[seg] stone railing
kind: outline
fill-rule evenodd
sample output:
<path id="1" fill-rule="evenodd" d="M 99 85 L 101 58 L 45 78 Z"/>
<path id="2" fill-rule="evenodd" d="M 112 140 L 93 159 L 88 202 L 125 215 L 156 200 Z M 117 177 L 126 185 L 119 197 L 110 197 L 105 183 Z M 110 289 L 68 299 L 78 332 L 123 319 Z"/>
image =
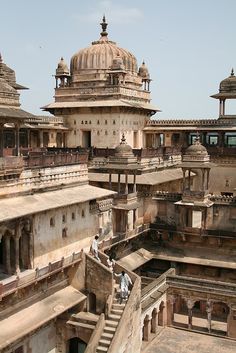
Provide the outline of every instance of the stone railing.
<path id="1" fill-rule="evenodd" d="M 0 175 L 2 171 L 5 174 L 13 173 L 21 171 L 24 167 L 24 162 L 23 157 L 19 156 L 8 156 L 10 157 L 6 157 L 0 158 Z"/>
<path id="2" fill-rule="evenodd" d="M 236 284 L 219 281 L 196 278 L 183 276 L 174 275 L 168 275 L 166 278 L 166 283 L 172 288 L 177 288 L 190 290 L 194 291 L 211 292 L 209 293 L 220 294 L 229 295 L 235 297 L 236 297 Z"/>
<path id="3" fill-rule="evenodd" d="M 218 119 L 192 119 L 194 120 L 188 119 L 173 119 L 159 120 L 151 119 L 146 122 L 146 125 L 149 126 L 161 125 L 164 126 L 196 126 L 196 125 L 201 127 L 202 125 L 213 126 L 218 125 L 220 126 L 225 125 L 229 125 L 229 126 L 233 125 L 232 119 L 226 119 L 222 120 Z"/>
<path id="4" fill-rule="evenodd" d="M 60 153 L 54 152 L 56 153 L 48 152 L 39 152 L 35 153 L 29 153 L 29 155 L 24 157 L 24 164 L 25 168 L 31 168 L 60 166 L 76 164 L 86 164 L 88 160 L 88 154 L 86 153 L 80 153 L 76 152 L 72 153 Z"/>
<path id="5" fill-rule="evenodd" d="M 36 123 L 40 122 L 49 123 L 54 123 L 61 124 L 65 121 L 64 120 L 62 117 L 48 116 L 34 116 L 36 117 L 28 118 L 27 117 L 26 122 L 29 123 Z"/>
<path id="6" fill-rule="evenodd" d="M 99 248 L 103 250 L 109 249 L 111 246 L 119 242 L 124 241 L 125 241 L 144 232 L 146 232 L 150 229 L 150 225 L 149 223 L 147 224 L 143 224 L 130 231 L 129 231 L 122 233 L 117 233 L 112 237 L 111 237 L 108 239 L 104 240 L 99 244 Z"/>
<path id="7" fill-rule="evenodd" d="M 158 199 L 170 201 L 177 201 L 181 199 L 182 195 L 181 193 L 173 193 L 166 191 L 157 191 L 153 196 L 153 198 L 158 200 Z"/>
<path id="8" fill-rule="evenodd" d="M 164 284 L 166 284 L 166 280 L 167 276 L 174 275 L 176 274 L 175 268 L 170 268 L 170 269 L 163 273 L 160 277 L 153 281 L 148 285 L 144 287 L 144 288 L 141 292 L 141 302 L 142 302 L 152 295 L 152 294 L 158 290 L 158 288 Z M 160 293 L 161 295 L 163 294 L 161 293 Z"/>
<path id="9" fill-rule="evenodd" d="M 4 280 L 0 281 L 0 298 L 8 295 L 16 291 L 21 288 L 29 285 L 34 282 L 37 282 L 45 278 L 50 276 L 55 273 L 61 271 L 65 268 L 80 261 L 82 256 L 83 250 L 79 251 L 81 252 L 74 253 L 66 257 L 63 257 L 59 260 L 52 262 L 45 266 L 31 271 L 27 274 L 25 276 L 23 271 L 19 276 L 13 276 Z"/>
<path id="10" fill-rule="evenodd" d="M 210 200 L 214 202 L 214 203 L 227 204 L 231 204 L 236 203 L 236 196 L 232 196 L 228 195 L 230 196 L 222 195 L 212 195 L 211 197 L 210 195 Z"/>

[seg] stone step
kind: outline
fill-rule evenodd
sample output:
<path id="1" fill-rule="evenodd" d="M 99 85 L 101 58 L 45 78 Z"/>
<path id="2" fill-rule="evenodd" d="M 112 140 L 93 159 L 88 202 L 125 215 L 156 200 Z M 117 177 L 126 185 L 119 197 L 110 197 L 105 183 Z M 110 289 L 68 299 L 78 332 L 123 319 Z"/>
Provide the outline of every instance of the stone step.
<path id="1" fill-rule="evenodd" d="M 108 351 L 108 347 L 98 346 L 96 350 L 97 353 L 101 353 L 106 352 Z"/>
<path id="2" fill-rule="evenodd" d="M 119 319 L 120 321 L 121 315 L 109 314 L 108 317 L 109 320 L 117 321 L 118 323 Z"/>
<path id="3" fill-rule="evenodd" d="M 125 307 L 125 304 L 124 303 L 120 304 L 119 303 L 116 303 L 112 304 L 112 311 L 113 309 L 116 310 L 122 310 L 122 313 Z"/>
<path id="4" fill-rule="evenodd" d="M 111 340 L 104 339 L 100 339 L 99 342 L 99 346 L 108 347 L 110 346 Z"/>
<path id="5" fill-rule="evenodd" d="M 105 320 L 105 322 L 106 326 L 115 327 L 116 328 L 118 324 L 118 321 L 110 320 Z"/>
<path id="6" fill-rule="evenodd" d="M 102 339 L 108 339 L 112 340 L 112 339 L 114 335 L 115 334 L 111 333 L 103 332 L 101 336 Z M 115 333 L 115 330 L 114 331 Z"/>
<path id="7" fill-rule="evenodd" d="M 88 329 L 93 330 L 95 329 L 95 325 L 88 324 L 81 322 L 73 321 L 69 320 L 68 322 L 67 320 L 67 324 L 72 325 L 76 327 L 79 327 Z"/>
<path id="8" fill-rule="evenodd" d="M 116 330 L 116 327 L 110 326 L 105 326 L 104 329 L 104 333 L 114 334 Z"/>
<path id="9" fill-rule="evenodd" d="M 111 312 L 111 314 L 117 315 L 121 316 L 123 312 L 123 310 L 117 309 L 113 309 L 112 307 Z"/>

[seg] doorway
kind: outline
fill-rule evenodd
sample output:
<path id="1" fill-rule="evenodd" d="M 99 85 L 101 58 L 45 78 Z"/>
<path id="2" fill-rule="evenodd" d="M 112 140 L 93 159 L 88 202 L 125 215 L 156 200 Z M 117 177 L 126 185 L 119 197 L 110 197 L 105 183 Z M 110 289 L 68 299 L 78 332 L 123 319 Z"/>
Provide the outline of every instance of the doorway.
<path id="1" fill-rule="evenodd" d="M 86 148 L 90 148 L 91 146 L 91 131 L 82 131 L 82 147 Z"/>
<path id="2" fill-rule="evenodd" d="M 86 349 L 87 345 L 86 343 L 77 337 L 76 337 L 69 339 L 68 344 L 67 353 L 84 353 Z"/>

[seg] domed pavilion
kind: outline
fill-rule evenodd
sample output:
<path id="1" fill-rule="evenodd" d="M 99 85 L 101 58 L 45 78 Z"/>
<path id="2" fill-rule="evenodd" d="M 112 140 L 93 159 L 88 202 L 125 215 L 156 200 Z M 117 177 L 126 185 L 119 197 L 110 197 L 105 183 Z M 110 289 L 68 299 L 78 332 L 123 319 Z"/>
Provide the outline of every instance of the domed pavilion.
<path id="1" fill-rule="evenodd" d="M 55 101 L 42 108 L 58 116 L 63 116 L 70 131 L 68 135 L 67 146 L 72 147 L 82 146 L 87 148 L 93 146 L 101 148 L 107 147 L 115 148 L 119 143 L 123 133 L 125 134 L 129 145 L 133 148 L 142 148 L 144 143 L 143 129 L 145 122 L 159 110 L 150 103 L 150 75 L 145 62 L 138 68 L 137 58 L 129 51 L 120 47 L 108 38 L 107 23 L 104 15 L 101 24 L 102 29 L 99 40 L 94 41 L 86 48 L 78 50 L 72 57 L 70 61 L 70 71 L 63 57 L 59 62 L 56 71 Z"/>

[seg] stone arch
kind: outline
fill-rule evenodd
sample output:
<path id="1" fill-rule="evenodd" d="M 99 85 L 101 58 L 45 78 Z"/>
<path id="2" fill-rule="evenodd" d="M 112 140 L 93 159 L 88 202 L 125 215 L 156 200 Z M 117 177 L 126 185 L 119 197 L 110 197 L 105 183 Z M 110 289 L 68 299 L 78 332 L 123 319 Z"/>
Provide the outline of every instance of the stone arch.
<path id="1" fill-rule="evenodd" d="M 212 320 L 217 320 L 225 322 L 227 322 L 228 315 L 230 311 L 230 310 L 227 304 L 223 302 L 219 301 L 220 302 L 213 302 L 212 311 Z"/>
<path id="2" fill-rule="evenodd" d="M 158 320 L 158 325 L 160 326 L 164 326 L 164 311 L 165 305 L 164 301 L 161 301 L 160 305 L 159 305 Z"/>

